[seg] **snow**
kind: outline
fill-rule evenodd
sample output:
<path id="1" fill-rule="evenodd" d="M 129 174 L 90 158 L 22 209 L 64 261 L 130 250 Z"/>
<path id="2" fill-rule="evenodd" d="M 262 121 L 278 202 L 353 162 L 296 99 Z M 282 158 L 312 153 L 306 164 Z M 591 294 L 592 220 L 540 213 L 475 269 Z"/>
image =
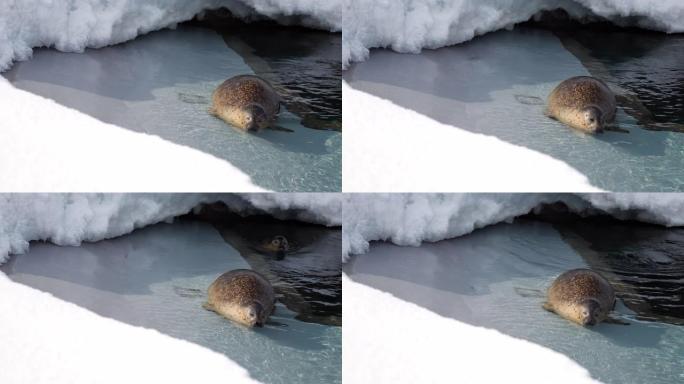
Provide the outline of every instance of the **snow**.
<path id="1" fill-rule="evenodd" d="M 0 383 L 98 383 L 153 382 L 180 383 L 214 381 L 218 378 L 233 383 L 255 383 L 244 369 L 224 356 L 208 349 L 188 342 L 175 339 L 152 330 L 132 326 L 100 316 L 73 304 L 58 299 L 51 295 L 9 280 L 4 274 L 0 274 L 0 337 L 3 341 L 0 351 L 0 360 L 5 363 L 0 371 Z"/>
<path id="2" fill-rule="evenodd" d="M 20 1 L 2 0 L 3 11 L 0 15 L 0 72 L 8 69 L 13 61 L 29 59 L 33 47 L 54 47 L 61 51 L 78 52 L 88 47 L 96 48 L 123 42 L 152 31 L 168 27 L 174 27 L 177 23 L 189 20 L 206 10 L 226 7 L 237 16 L 252 19 L 260 15 L 289 23 L 301 23 L 334 31 L 341 30 L 341 5 L 339 0 L 322 2 L 315 0 L 180 0 L 173 1 L 161 0 L 130 1 L 126 0 L 49 0 L 24 0 Z"/>
<path id="3" fill-rule="evenodd" d="M 586 370 L 564 355 L 533 343 L 511 337 L 493 330 L 474 326 L 441 316 L 419 306 L 399 299 L 389 294 L 355 282 L 343 273 L 344 306 L 343 375 L 345 383 L 505 383 L 595 383 Z"/>
<path id="4" fill-rule="evenodd" d="M 432 242 L 461 236 L 488 225 L 511 220 L 518 216 L 526 214 L 542 204 L 560 202 L 576 213 L 590 215 L 598 212 L 611 215 L 620 219 L 630 219 L 668 226 L 684 226 L 684 194 L 619 193 L 615 194 L 350 194 L 344 196 L 343 229 L 343 260 L 347 260 L 350 254 L 362 254 L 368 251 L 370 241 L 387 241 L 404 246 L 419 246 L 423 241 Z"/>
<path id="5" fill-rule="evenodd" d="M 147 225 L 170 220 L 177 216 L 185 214 L 203 203 L 223 201 L 232 209 L 245 214 L 271 212 L 277 217 L 290 218 L 326 225 L 341 225 L 341 195 L 333 194 L 270 194 L 221 195 L 207 194 L 12 194 L 0 195 L 0 264 L 7 260 L 8 255 L 27 252 L 30 241 L 49 241 L 58 245 L 78 245 L 84 241 L 90 242 L 120 236 Z"/>
<path id="6" fill-rule="evenodd" d="M 482 34 L 511 26 L 528 20 L 538 13 L 545 10 L 564 9 L 573 17 L 581 20 L 600 17 L 609 19 L 620 25 L 633 25 L 672 33 L 684 31 L 684 4 L 678 0 L 533 0 L 522 2 L 514 0 L 456 0 L 447 2 L 440 0 L 406 0 L 400 1 L 346 0 L 344 6 L 343 30 L 343 67 L 348 66 L 350 62 L 366 60 L 370 48 L 387 47 L 397 51 L 416 53 L 425 48 L 437 48 L 463 42 Z"/>
<path id="7" fill-rule="evenodd" d="M 478 191 L 495 192 L 504 189 L 508 192 L 551 192 L 566 191 L 589 192 L 599 190 L 590 184 L 586 177 L 565 163 L 547 155 L 488 136 L 474 133 L 438 122 L 423 115 L 367 93 L 352 88 L 345 80 L 343 86 L 343 119 L 345 127 L 343 147 L 343 192 L 441 192 Z M 444 169 L 450 166 L 453 172 L 444 175 Z"/>

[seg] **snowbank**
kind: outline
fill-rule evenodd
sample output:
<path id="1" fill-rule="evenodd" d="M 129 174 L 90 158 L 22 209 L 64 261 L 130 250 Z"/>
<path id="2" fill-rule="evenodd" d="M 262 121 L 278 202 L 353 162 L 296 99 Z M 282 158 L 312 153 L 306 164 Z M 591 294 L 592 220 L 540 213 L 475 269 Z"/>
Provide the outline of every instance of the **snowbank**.
<path id="1" fill-rule="evenodd" d="M 467 234 L 478 228 L 510 220 L 518 216 L 526 214 L 542 204 L 558 202 L 564 203 L 574 212 L 585 215 L 590 215 L 599 212 L 621 219 L 631 219 L 668 226 L 684 226 L 684 195 L 656 193 L 620 194 L 410 194 L 350 194 L 344 196 L 343 229 L 343 260 L 348 259 L 348 255 L 368 252 L 369 241 L 382 240 L 405 246 L 418 246 L 424 241 L 432 242 Z"/>
<path id="2" fill-rule="evenodd" d="M 533 343 L 511 337 L 495 331 L 470 325 L 440 316 L 423 308 L 399 299 L 389 294 L 355 282 L 343 274 L 344 305 L 343 374 L 345 383 L 571 383 L 596 383 L 582 367 L 564 355 Z"/>
<path id="3" fill-rule="evenodd" d="M 194 208 L 203 203 L 222 201 L 236 211 L 248 214 L 257 210 L 269 212 L 281 217 L 294 214 L 293 218 L 328 225 L 341 225 L 341 206 L 340 195 L 334 194 L 245 194 L 241 195 L 187 194 L 8 194 L 0 196 L 0 263 L 5 262 L 9 254 L 17 254 L 27 252 L 30 241 L 49 241 L 59 245 L 77 245 L 84 241 L 95 241 L 122 235 L 144 226 L 172 219 L 176 216 L 188 213 Z"/>
<path id="4" fill-rule="evenodd" d="M 169 383 L 214 382 L 218 379 L 233 383 L 258 383 L 250 378 L 246 370 L 224 356 L 203 347 L 164 335 L 156 331 L 132 326 L 100 316 L 73 304 L 62 301 L 51 295 L 11 281 L 0 271 L 0 338 L 2 342 L 0 349 L 0 359 L 3 363 L 0 372 L 0 383 L 59 383 L 123 383 L 162 382 Z"/>
<path id="5" fill-rule="evenodd" d="M 37 0 L 3 1 L 3 9 L 0 15 L 0 72 L 8 69 L 12 62 L 29 58 L 34 47 L 54 47 L 62 51 L 77 52 L 89 47 L 100 47 L 123 42 L 145 33 L 167 27 L 173 27 L 177 23 L 189 20 L 205 10 L 226 7 L 236 15 L 246 18 L 262 15 L 276 19 L 284 18 L 289 23 L 293 17 L 300 17 L 300 22 L 336 31 L 341 30 L 341 1 L 293 0 L 154 0 L 133 1 L 125 0 L 57 0 L 53 1 Z"/>
<path id="6" fill-rule="evenodd" d="M 343 146 L 343 192 L 441 192 L 478 191 L 497 192 L 505 188 L 506 192 L 550 192 L 567 191 L 588 192 L 599 190 L 590 185 L 586 177 L 565 163 L 547 155 L 488 136 L 474 133 L 440 123 L 416 112 L 401 107 L 391 102 L 352 88 L 343 81 L 343 119 L 345 126 Z M 448 164 L 452 172 L 444 174 Z"/>
<path id="7" fill-rule="evenodd" d="M 530 0 L 521 2 L 516 0 L 405 0 L 401 1 L 345 0 L 343 24 L 343 67 L 354 61 L 361 61 L 367 58 L 369 48 L 388 47 L 396 51 L 417 53 L 423 48 L 437 48 L 470 40 L 475 36 L 514 25 L 527 20 L 543 10 L 565 9 L 572 17 L 579 19 L 600 17 L 609 19 L 620 25 L 633 25 L 668 32 L 684 32 L 684 3 L 678 0 Z"/>

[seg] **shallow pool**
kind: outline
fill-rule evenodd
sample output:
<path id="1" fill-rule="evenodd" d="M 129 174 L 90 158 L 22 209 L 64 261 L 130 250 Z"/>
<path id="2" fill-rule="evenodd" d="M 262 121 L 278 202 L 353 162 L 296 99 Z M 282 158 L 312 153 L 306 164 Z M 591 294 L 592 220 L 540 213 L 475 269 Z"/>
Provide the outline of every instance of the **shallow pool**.
<path id="1" fill-rule="evenodd" d="M 258 72 L 266 72 L 270 61 L 260 59 L 246 47 L 240 54 L 228 46 L 221 34 L 209 29 L 192 26 L 182 26 L 177 29 L 154 32 L 123 44 L 99 49 L 89 49 L 80 54 L 59 52 L 47 49 L 35 50 L 32 60 L 17 63 L 4 75 L 17 87 L 55 100 L 59 103 L 95 117 L 102 121 L 135 131 L 157 135 L 168 141 L 194 148 L 229 162 L 250 176 L 258 186 L 277 191 L 341 191 L 341 133 L 337 130 L 310 129 L 302 125 L 302 116 L 311 127 L 314 114 L 323 121 L 336 121 L 329 109 L 308 107 L 312 99 L 320 98 L 322 103 L 336 96 L 327 95 L 321 90 L 328 89 L 332 94 L 340 90 L 329 86 L 332 80 L 339 83 L 339 73 L 330 70 L 330 59 L 321 62 L 318 73 L 315 59 L 320 51 L 310 50 L 301 53 L 302 58 L 290 58 L 288 68 L 276 70 L 312 72 L 310 84 L 302 86 L 315 96 L 307 98 L 300 97 L 301 89 L 288 90 L 288 83 L 277 84 L 290 95 L 286 100 L 297 110 L 295 114 L 284 108 L 277 125 L 293 132 L 266 130 L 256 134 L 240 132 L 207 113 L 213 90 L 226 79 L 236 75 L 256 72 L 248 63 L 259 62 Z M 285 47 L 294 45 L 287 37 L 272 35 L 272 44 Z M 328 39 L 340 39 L 336 34 Z"/>
<path id="2" fill-rule="evenodd" d="M 627 50 L 624 36 L 606 35 L 592 46 L 577 35 L 559 37 L 551 31 L 519 26 L 513 30 L 490 33 L 462 44 L 435 50 L 425 50 L 419 54 L 402 54 L 384 50 L 374 50 L 367 61 L 355 64 L 343 75 L 352 87 L 386 99 L 441 122 L 473 132 L 494 136 L 508 142 L 541 152 L 563 161 L 587 176 L 592 185 L 609 191 L 684 191 L 684 136 L 681 132 L 684 101 L 681 91 L 681 80 L 684 76 L 684 41 L 681 37 L 658 35 L 656 44 L 644 43 L 646 47 L 636 49 L 636 37 L 626 39 L 634 45 Z M 593 75 L 601 78 L 630 100 L 619 105 L 615 130 L 594 136 L 579 133 L 544 115 L 545 101 L 552 89 L 563 80 L 577 75 Z M 594 55 L 596 45 L 609 46 L 614 39 L 613 46 L 623 50 L 604 50 Z"/>
<path id="3" fill-rule="evenodd" d="M 214 279 L 227 270 L 250 267 L 235 249 L 227 244 L 211 225 L 203 222 L 182 220 L 172 224 L 158 224 L 119 238 L 87 244 L 77 247 L 59 247 L 51 244 L 35 243 L 27 254 L 14 257 L 0 269 L 13 280 L 50 293 L 100 314 L 129 324 L 151 328 L 172 336 L 199 344 L 224 354 L 247 369 L 252 377 L 265 383 L 341 383 L 341 327 L 323 325 L 295 319 L 296 314 L 278 302 L 276 312 L 265 327 L 252 330 L 234 324 L 214 313 L 202 309 L 206 289 Z"/>
<path id="4" fill-rule="evenodd" d="M 552 224 L 537 221 L 517 220 L 512 224 L 502 224 L 480 230 L 463 237 L 417 247 L 399 247 L 382 243 L 374 244 L 368 254 L 356 257 L 345 268 L 353 280 L 377 288 L 442 315 L 475 325 L 496 329 L 506 334 L 534 342 L 565 354 L 586 368 L 594 378 L 606 383 L 672 383 L 684 380 L 684 327 L 673 322 L 672 315 L 682 317 L 681 281 L 684 277 L 682 258 L 672 257 L 672 241 L 676 239 L 679 254 L 684 248 L 681 231 L 675 235 L 647 235 L 641 230 L 629 232 L 630 238 L 639 240 L 623 242 L 621 246 L 609 246 L 607 241 L 592 242 L 587 237 L 565 228 L 562 235 Z M 540 295 L 557 275 L 566 270 L 590 266 L 606 274 L 615 286 L 620 298 L 616 312 L 631 325 L 600 324 L 592 328 L 582 328 L 542 309 L 544 298 Z M 623 261 L 618 268 L 608 268 L 618 252 L 626 256 L 638 249 L 640 263 L 632 262 L 625 274 L 627 262 Z M 678 307 L 678 311 L 663 312 L 664 303 Z M 637 277 L 660 281 L 650 285 L 644 281 L 636 281 Z M 566 241 L 571 233 L 585 241 Z M 644 263 L 661 263 L 660 267 L 645 268 Z M 659 304 L 660 309 L 639 303 Z M 607 246 L 613 254 L 608 256 Z M 587 257 L 587 249 L 593 254 Z M 679 285 L 667 284 L 679 281 Z"/>

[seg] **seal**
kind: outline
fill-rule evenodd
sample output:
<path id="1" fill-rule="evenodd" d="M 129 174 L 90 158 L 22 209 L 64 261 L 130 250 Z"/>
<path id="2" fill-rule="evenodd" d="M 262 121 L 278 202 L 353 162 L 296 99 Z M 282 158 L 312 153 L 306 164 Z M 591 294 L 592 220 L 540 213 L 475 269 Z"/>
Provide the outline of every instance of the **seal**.
<path id="1" fill-rule="evenodd" d="M 285 254 L 290 250 L 290 246 L 288 241 L 286 237 L 282 235 L 276 235 L 269 239 L 263 240 L 259 246 L 259 250 L 263 252 L 268 253 L 275 255 L 280 259 L 284 258 Z"/>
<path id="2" fill-rule="evenodd" d="M 255 75 L 239 75 L 225 81 L 212 93 L 212 104 L 209 113 L 223 120 L 233 126 L 246 131 L 256 131 L 267 128 L 275 121 L 280 110 L 281 98 L 270 84 L 265 80 Z"/>
<path id="3" fill-rule="evenodd" d="M 581 325 L 588 326 L 595 325 L 603 321 L 610 320 L 609 322 L 619 323 L 621 321 L 608 318 L 609 312 L 614 308 L 616 301 L 614 290 L 608 281 L 598 273 L 588 269 L 573 269 L 558 276 L 547 291 L 547 300 L 542 307 L 549 311 L 553 312 L 566 319 Z"/>
<path id="4" fill-rule="evenodd" d="M 608 123 L 614 120 L 616 112 L 616 98 L 614 94 L 604 82 L 593 77 L 585 76 L 578 76 L 562 81 L 548 96 L 546 115 L 551 117 L 569 126 L 587 133 L 602 132 Z"/>
<path id="5" fill-rule="evenodd" d="M 218 313 L 230 320 L 248 327 L 261 326 L 265 323 L 274 310 L 275 300 L 274 290 L 269 281 L 255 271 L 244 269 L 238 269 L 226 272 L 217 278 L 209 287 L 207 303 L 202 304 L 204 308 Z"/>

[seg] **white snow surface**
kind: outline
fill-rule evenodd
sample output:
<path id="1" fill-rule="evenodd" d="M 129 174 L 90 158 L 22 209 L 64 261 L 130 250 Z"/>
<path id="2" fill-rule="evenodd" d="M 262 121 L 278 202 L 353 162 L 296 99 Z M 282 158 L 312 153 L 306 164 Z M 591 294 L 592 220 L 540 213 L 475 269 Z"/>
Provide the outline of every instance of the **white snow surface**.
<path id="1" fill-rule="evenodd" d="M 505 335 L 497 331 L 474 326 L 441 316 L 421 307 L 397 298 L 389 294 L 355 282 L 343 273 L 344 308 L 343 375 L 345 383 L 515 383 L 597 383 L 583 367 L 564 355 L 533 343 Z"/>
<path id="2" fill-rule="evenodd" d="M 596 193 L 592 194 L 348 194 L 344 196 L 343 213 L 343 261 L 348 260 L 350 254 L 361 254 L 368 251 L 370 241 L 389 241 L 400 246 L 419 246 L 423 241 L 432 242 L 464 235 L 485 226 L 507 221 L 531 212 L 540 205 L 558 202 L 563 203 L 572 211 L 582 215 L 601 213 L 608 214 L 620 219 L 629 219 L 667 226 L 684 226 L 684 195 L 661 193 Z"/>
<path id="3" fill-rule="evenodd" d="M 133 326 L 97 315 L 74 304 L 63 301 L 47 293 L 11 281 L 5 274 L 0 272 L 0 356 L 2 367 L 0 371 L 0 383 L 60 384 L 75 383 L 150 383 L 154 382 L 175 383 L 205 382 L 255 383 L 246 370 L 223 355 L 189 342 L 172 338 L 156 331 Z"/>
<path id="4" fill-rule="evenodd" d="M 171 220 L 175 217 L 189 212 L 203 203 L 223 201 L 234 211 L 247 214 L 257 211 L 270 213 L 281 218 L 292 218 L 325 225 L 341 225 L 341 202 L 339 194 L 299 194 L 295 193 L 281 194 L 264 194 L 221 195 L 211 194 L 10 194 L 0 195 L 0 264 L 6 261 L 10 254 L 19 254 L 27 251 L 30 241 L 49 241 L 58 245 L 78 245 L 84 241 L 95 241 L 119 236 L 150 224 Z"/>
<path id="5" fill-rule="evenodd" d="M 406 109 L 389 101 L 353 88 L 343 81 L 343 118 L 344 124 L 343 159 L 343 192 L 467 192 L 471 191 L 500 192 L 504 187 L 506 192 L 558 192 L 563 191 L 586 192 L 598 191 L 585 176 L 567 164 L 550 156 L 485 135 L 474 133 L 438 122 L 417 112 Z M 444 169 L 451 169 L 446 175 Z"/>
<path id="6" fill-rule="evenodd" d="M 387 47 L 400 52 L 416 53 L 425 48 L 437 48 L 467 41 L 478 35 L 504 28 L 509 28 L 515 24 L 526 21 L 543 10 L 565 9 L 574 19 L 606 18 L 620 25 L 633 25 L 671 33 L 684 31 L 684 2 L 677 0 L 456 0 L 449 1 L 436 0 L 344 0 L 343 67 L 348 66 L 350 62 L 366 60 L 370 48 Z"/>
<path id="7" fill-rule="evenodd" d="M 334 31 L 341 30 L 341 0 L 322 1 L 314 0 L 40 0 L 0 0 L 0 73 L 10 67 L 13 61 L 29 59 L 34 47 L 54 47 L 60 51 L 78 52 L 88 47 L 96 48 L 119 43 L 132 39 L 141 34 L 168 27 L 174 27 L 177 23 L 189 20 L 204 11 L 224 7 L 239 17 L 253 18 L 259 15 L 289 23 L 299 22 L 311 26 L 316 26 Z"/>

